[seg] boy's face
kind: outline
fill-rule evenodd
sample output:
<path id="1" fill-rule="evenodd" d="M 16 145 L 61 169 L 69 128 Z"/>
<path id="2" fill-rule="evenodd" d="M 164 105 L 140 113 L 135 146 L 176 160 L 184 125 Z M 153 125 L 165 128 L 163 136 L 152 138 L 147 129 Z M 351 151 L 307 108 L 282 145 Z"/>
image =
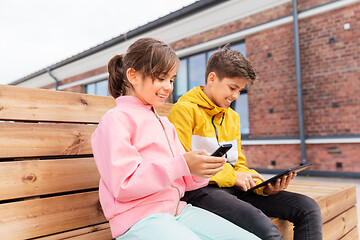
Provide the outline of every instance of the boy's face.
<path id="1" fill-rule="evenodd" d="M 211 101 L 219 107 L 226 108 L 230 107 L 231 102 L 235 101 L 239 97 L 241 89 L 243 90 L 248 81 L 246 79 L 237 77 L 231 78 L 227 78 L 219 79 L 215 72 L 211 72 L 208 76 L 208 80 L 204 90 L 205 93 Z"/>

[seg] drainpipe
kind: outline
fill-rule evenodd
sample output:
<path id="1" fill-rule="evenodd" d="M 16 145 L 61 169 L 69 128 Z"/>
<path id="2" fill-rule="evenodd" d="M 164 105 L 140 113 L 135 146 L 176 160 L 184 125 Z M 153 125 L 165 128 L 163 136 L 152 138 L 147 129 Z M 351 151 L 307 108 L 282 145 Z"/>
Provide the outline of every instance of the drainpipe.
<path id="1" fill-rule="evenodd" d="M 58 82 L 59 82 L 57 78 L 51 73 L 51 69 L 49 68 L 46 69 L 48 74 L 55 80 L 55 90 L 58 90 Z"/>
<path id="2" fill-rule="evenodd" d="M 306 157 L 305 133 L 304 127 L 303 112 L 302 88 L 301 73 L 300 59 L 299 40 L 298 26 L 297 5 L 297 0 L 292 0 L 293 12 L 293 25 L 294 29 L 295 55 L 296 71 L 297 93 L 298 110 L 299 126 L 300 135 L 301 153 L 301 164 L 305 164 L 307 162 Z"/>

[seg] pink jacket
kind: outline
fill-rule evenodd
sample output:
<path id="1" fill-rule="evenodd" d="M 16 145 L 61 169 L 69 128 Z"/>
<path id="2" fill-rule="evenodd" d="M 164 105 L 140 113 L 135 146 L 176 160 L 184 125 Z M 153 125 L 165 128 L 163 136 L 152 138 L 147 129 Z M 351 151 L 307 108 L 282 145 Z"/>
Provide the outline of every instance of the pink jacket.
<path id="1" fill-rule="evenodd" d="M 179 140 L 174 127 L 166 117 L 157 118 L 150 105 L 145 105 L 135 96 L 123 96 L 116 99 L 116 107 L 110 110 L 102 117 L 101 121 L 92 136 L 92 147 L 95 161 L 101 177 L 99 185 L 99 197 L 105 216 L 109 221 L 113 237 L 121 235 L 137 222 L 145 217 L 157 213 L 169 213 L 177 216 L 184 208 L 187 203 L 180 201 L 185 191 L 196 189 L 207 185 L 208 180 L 191 175 L 183 156 L 184 150 Z"/>

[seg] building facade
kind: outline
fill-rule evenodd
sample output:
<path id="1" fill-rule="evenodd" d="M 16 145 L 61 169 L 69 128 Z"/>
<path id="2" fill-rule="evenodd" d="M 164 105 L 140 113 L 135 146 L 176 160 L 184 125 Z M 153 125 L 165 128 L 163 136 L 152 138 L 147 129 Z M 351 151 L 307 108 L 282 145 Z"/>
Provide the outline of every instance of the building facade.
<path id="1" fill-rule="evenodd" d="M 315 174 L 360 177 L 360 9 L 360 0 L 297 0 L 296 17 L 293 11 L 293 0 L 245 0 L 215 1 L 201 0 L 157 20 L 119 36 L 95 47 L 16 81 L 12 85 L 80 92 L 91 94 L 107 95 L 107 72 L 106 65 L 109 59 L 116 54 L 124 53 L 129 45 L 136 39 L 142 37 L 155 37 L 169 43 L 182 60 L 171 101 L 175 102 L 180 96 L 193 87 L 204 84 L 204 75 L 207 58 L 215 50 L 229 43 L 231 48 L 239 50 L 252 62 L 258 77 L 255 84 L 246 89 L 232 107 L 240 114 L 243 148 L 250 167 L 265 170 L 288 168 L 306 161 L 314 164 L 310 171 Z M 296 62 L 294 30 L 294 19 L 298 26 L 299 62 Z M 301 86 L 296 71 L 296 66 L 300 66 Z M 304 141 L 305 160 L 302 155 L 301 141 Z M 298 102 L 298 88 L 301 94 L 301 106 Z M 306 136 L 301 140 L 301 128 Z"/>

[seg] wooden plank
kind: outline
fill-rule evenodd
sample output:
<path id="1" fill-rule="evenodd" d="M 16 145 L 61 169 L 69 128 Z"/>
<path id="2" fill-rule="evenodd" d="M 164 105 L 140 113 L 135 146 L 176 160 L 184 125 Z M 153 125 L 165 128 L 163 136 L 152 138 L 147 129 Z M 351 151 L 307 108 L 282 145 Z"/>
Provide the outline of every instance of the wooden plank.
<path id="1" fill-rule="evenodd" d="M 99 230 L 101 231 L 92 232 L 87 234 L 71 237 L 66 239 L 71 240 L 85 240 L 83 239 L 90 240 L 109 240 L 113 239 L 112 236 L 110 229 Z"/>
<path id="2" fill-rule="evenodd" d="M 324 226 L 327 224 L 331 224 L 334 218 L 340 214 L 344 212 L 350 211 L 356 203 L 356 190 L 355 186 L 344 185 L 338 184 L 330 184 L 324 183 L 312 182 L 292 181 L 287 190 L 290 191 L 300 193 L 308 196 L 312 198 L 317 201 L 321 209 L 322 213 L 323 222 L 325 222 Z M 280 231 L 283 235 L 285 240 L 293 240 L 293 232 L 292 230 L 293 226 L 290 222 L 274 218 L 271 220 L 278 226 Z M 348 220 L 346 221 L 350 222 L 350 226 L 355 219 L 357 222 L 356 211 L 355 215 L 347 214 Z M 336 232 L 337 236 L 342 233 Z"/>
<path id="3" fill-rule="evenodd" d="M 62 233 L 48 236 L 44 237 L 36 238 L 36 240 L 48 240 L 69 239 L 83 239 L 104 240 L 108 240 L 112 239 L 109 223 L 104 223 L 102 224 L 101 224 L 84 228 L 71 231 L 69 231 Z"/>
<path id="4" fill-rule="evenodd" d="M 293 181 L 295 182 L 291 182 L 287 190 L 303 194 L 313 198 L 319 205 L 321 209 L 323 222 L 326 222 L 334 217 L 350 208 L 356 204 L 356 187 L 351 185 L 331 184 L 331 185 L 324 183 L 315 183 L 307 184 L 310 182 Z M 329 189 L 325 192 L 321 192 L 320 189 Z M 304 188 L 305 185 L 308 188 Z"/>
<path id="5" fill-rule="evenodd" d="M 330 240 L 337 240 L 346 235 L 354 228 L 356 228 L 357 222 L 356 207 L 354 206 L 349 209 L 323 224 L 323 239 Z M 276 218 L 271 218 L 272 221 L 278 226 L 279 230 L 283 235 L 283 240 L 293 240 L 293 224 L 287 221 Z M 353 233 L 351 233 L 348 239 L 352 239 Z"/>
<path id="6" fill-rule="evenodd" d="M 276 218 L 271 218 L 272 222 L 278 226 L 280 232 L 283 236 L 283 240 L 293 240 L 293 224 L 291 222 L 284 220 L 283 220 Z"/>
<path id="7" fill-rule="evenodd" d="M 1 131 L 0 138 L 0 158 L 27 157 L 31 157 L 63 155 L 69 155 L 92 154 L 90 138 L 97 125 L 73 124 L 39 123 L 24 123 L 4 122 L 0 122 L 0 127 Z"/>
<path id="8" fill-rule="evenodd" d="M 8 203 L 4 203 L 0 205 L 1 218 L 0 225 L 0 233 L 1 239 L 24 239 L 38 237 L 83 227 L 107 222 L 98 203 L 98 191 L 92 191 L 94 192 L 81 193 L 61 196 Z"/>
<path id="9" fill-rule="evenodd" d="M 38 89 L 15 86 L 4 85 L 0 85 L 0 120 L 11 120 L 34 121 L 69 122 L 92 123 L 98 123 L 101 118 L 107 111 L 115 106 L 115 102 L 112 97 L 98 96 L 78 93 Z M 172 106 L 172 103 L 165 103 L 163 107 L 157 108 L 159 115 L 163 116 L 167 116 Z"/>
<path id="10" fill-rule="evenodd" d="M 344 236 L 339 240 L 359 240 L 359 235 L 358 228 L 356 227 L 354 228 Z"/>
<path id="11" fill-rule="evenodd" d="M 356 205 L 345 212 L 339 215 L 327 222 L 323 224 L 323 238 L 327 240 L 337 240 L 344 236 L 354 228 L 357 226 L 357 218 Z"/>
<path id="12" fill-rule="evenodd" d="M 76 159 L 37 160 L 3 162 L 0 162 L 0 189 L 0 200 L 29 197 L 62 192 L 79 190 L 93 188 L 97 188 L 100 177 L 93 158 L 78 158 Z"/>
<path id="13" fill-rule="evenodd" d="M 5 85 L 0 85 L 0 120 L 20 120 L 70 122 L 97 123 L 106 111 L 115 106 L 115 100 L 111 97 L 107 97 L 67 92 L 29 88 Z"/>
<path id="14" fill-rule="evenodd" d="M 345 211 L 356 204 L 356 187 L 354 186 L 349 186 L 347 187 L 342 190 L 327 196 L 322 197 L 318 200 L 317 201 L 321 209 L 322 216 L 323 222 L 326 222 L 336 216 L 340 213 Z"/>

